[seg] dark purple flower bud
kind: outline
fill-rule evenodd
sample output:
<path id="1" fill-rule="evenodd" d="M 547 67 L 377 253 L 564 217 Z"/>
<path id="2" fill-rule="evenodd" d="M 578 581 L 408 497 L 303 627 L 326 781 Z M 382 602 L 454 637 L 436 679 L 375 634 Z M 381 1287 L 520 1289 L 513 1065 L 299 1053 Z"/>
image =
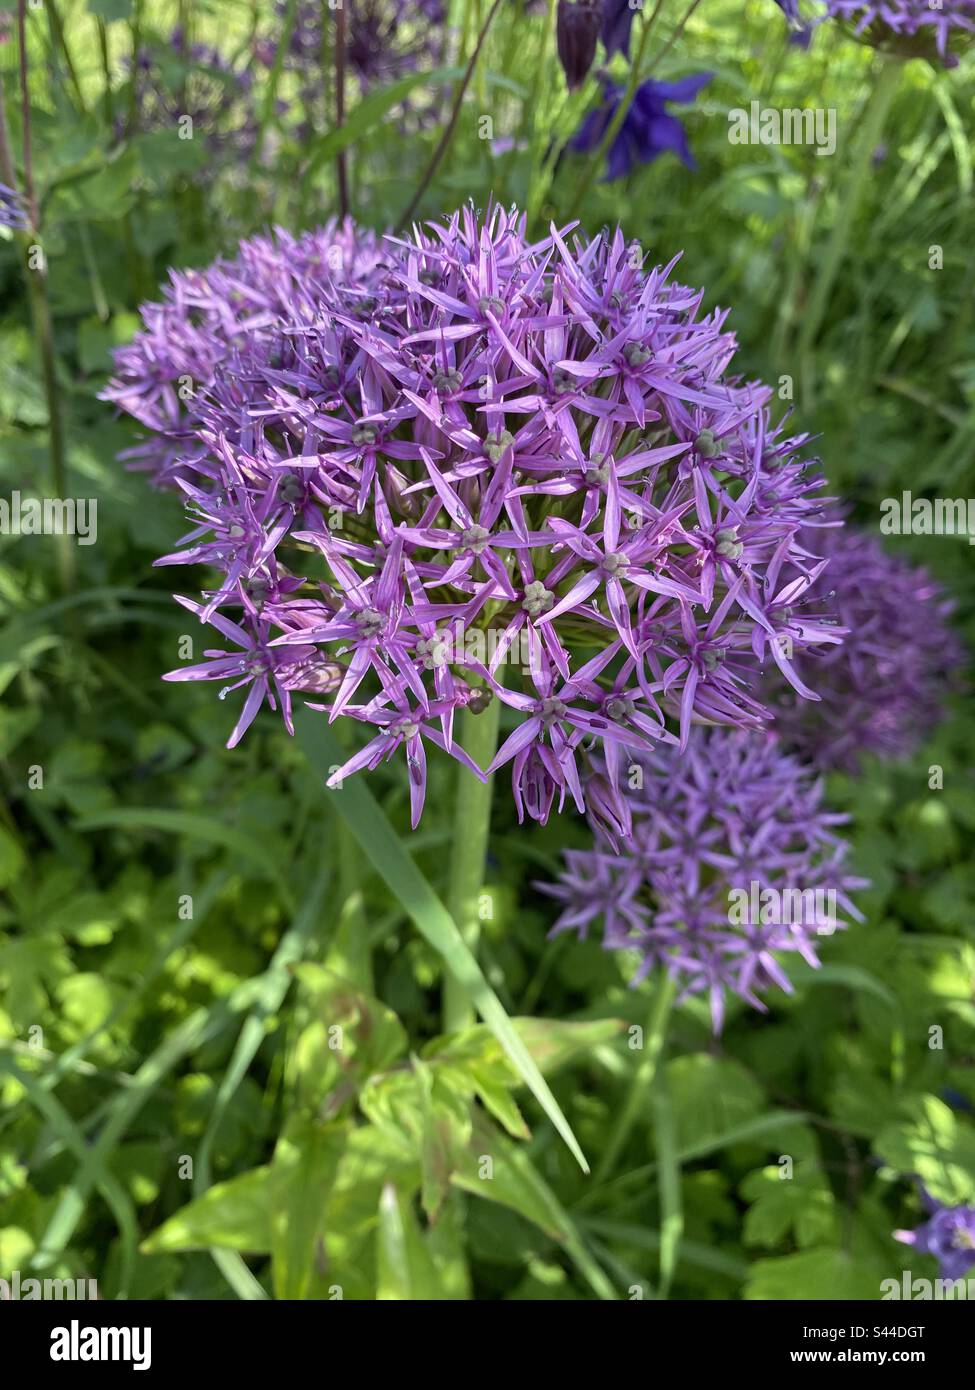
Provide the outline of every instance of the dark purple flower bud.
<path id="1" fill-rule="evenodd" d="M 590 71 L 594 60 L 602 19 L 600 0 L 559 0 L 557 16 L 557 46 L 558 54 L 570 91 L 580 86 Z"/>

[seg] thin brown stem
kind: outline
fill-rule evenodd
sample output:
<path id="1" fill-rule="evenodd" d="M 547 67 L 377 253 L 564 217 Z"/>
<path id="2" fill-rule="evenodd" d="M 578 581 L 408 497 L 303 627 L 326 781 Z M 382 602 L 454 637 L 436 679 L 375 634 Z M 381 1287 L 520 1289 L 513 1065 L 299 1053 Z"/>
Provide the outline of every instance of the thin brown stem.
<path id="1" fill-rule="evenodd" d="M 106 25 L 102 17 L 97 17 L 97 27 L 99 51 L 102 70 L 103 86 L 103 102 L 104 114 L 107 125 L 110 131 L 114 124 L 114 108 L 112 92 L 112 84 Z"/>
<path id="2" fill-rule="evenodd" d="M 469 85 L 482 48 L 502 0 L 494 0 L 479 34 L 478 39 L 456 91 L 450 117 L 439 142 L 426 168 L 412 199 L 397 223 L 397 232 L 411 221 L 451 143 L 467 89 Z"/>
<path id="3" fill-rule="evenodd" d="M 0 182 L 4 183 L 12 190 L 16 192 L 17 188 L 17 180 L 6 121 L 6 113 L 3 74 L 0 70 Z"/>
<path id="4" fill-rule="evenodd" d="M 347 23 L 344 5 L 340 5 L 336 12 L 335 67 L 335 106 L 337 127 L 341 128 L 345 120 L 345 102 Z M 344 145 L 336 154 L 336 168 L 338 188 L 339 216 L 343 219 L 349 215 L 349 200 L 347 151 Z"/>

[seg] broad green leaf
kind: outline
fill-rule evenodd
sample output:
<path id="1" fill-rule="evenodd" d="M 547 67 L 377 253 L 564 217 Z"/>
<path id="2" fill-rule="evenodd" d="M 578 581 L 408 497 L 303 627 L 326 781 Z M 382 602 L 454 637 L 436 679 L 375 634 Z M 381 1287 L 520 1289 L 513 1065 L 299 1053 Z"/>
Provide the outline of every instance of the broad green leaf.
<path id="1" fill-rule="evenodd" d="M 878 1300 L 881 1296 L 880 1279 L 871 1264 L 839 1249 L 819 1248 L 795 1254 L 757 1261 L 752 1267 L 742 1296 L 750 1300 L 803 1300 L 826 1301 Z"/>
<path id="2" fill-rule="evenodd" d="M 585 1173 L 590 1171 L 573 1132 L 538 1067 L 443 904 L 408 854 L 360 775 L 351 779 L 333 794 L 336 807 L 368 855 L 373 866 L 425 938 L 441 954 L 449 971 L 462 985 L 478 1012 L 494 1033 L 520 1075 L 567 1144 Z M 343 762 L 341 749 L 324 718 L 304 709 L 295 715 L 297 737 L 314 767 L 323 773 Z"/>
<path id="3" fill-rule="evenodd" d="M 459 1191 L 452 1191 L 433 1225 L 425 1233 L 426 1245 L 436 1268 L 446 1297 L 456 1301 L 465 1301 L 471 1298 L 471 1286 L 466 1247 L 465 1199 Z"/>
<path id="4" fill-rule="evenodd" d="M 530 1130 L 507 1085 L 498 1082 L 488 1066 L 472 1064 L 467 1068 L 467 1075 L 477 1096 L 488 1110 L 503 1126 L 512 1137 L 526 1140 L 530 1138 Z M 452 1069 L 454 1074 L 459 1069 Z"/>
<path id="5" fill-rule="evenodd" d="M 874 1150 L 884 1162 L 904 1175 L 917 1177 L 933 1198 L 949 1205 L 975 1203 L 975 1126 L 937 1097 L 926 1094 L 905 1105 L 908 1118 L 881 1131 L 874 1143 Z"/>
<path id="6" fill-rule="evenodd" d="M 323 1296 L 331 1280 L 325 1241 L 328 1202 L 346 1146 L 349 1131 L 346 1124 L 303 1121 L 291 1127 L 279 1138 L 270 1172 L 272 1282 L 276 1298 L 287 1300 Z"/>
<path id="7" fill-rule="evenodd" d="M 360 1094 L 360 1108 L 373 1124 L 414 1149 L 417 1154 L 422 1154 L 429 1112 L 436 1112 L 440 1124 L 449 1128 L 451 1137 L 448 1149 L 463 1148 L 469 1140 L 471 1107 L 469 1090 L 457 1088 L 452 1078 L 431 1071 L 426 1072 L 411 1068 L 372 1077 Z"/>
<path id="8" fill-rule="evenodd" d="M 353 1129 L 350 1133 L 329 1200 L 326 1235 L 329 1259 L 339 1267 L 353 1262 L 367 1237 L 370 1241 L 376 1224 L 379 1199 L 383 1185 L 392 1180 L 402 1193 L 418 1192 L 420 1185 L 420 1165 L 414 1146 L 396 1136 L 369 1124 Z"/>
<path id="9" fill-rule="evenodd" d="M 760 1087 L 739 1064 L 730 1059 L 696 1054 L 673 1059 L 666 1064 L 666 1075 L 675 1118 L 678 1146 L 681 1154 L 709 1145 L 716 1137 L 755 1117 L 762 1108 L 764 1097 Z"/>
<path id="10" fill-rule="evenodd" d="M 252 1253 L 269 1253 L 272 1245 L 271 1167 L 266 1165 L 216 1185 L 178 1211 L 144 1241 L 140 1248 L 147 1254 L 205 1249 L 212 1246 Z"/>
<path id="11" fill-rule="evenodd" d="M 293 972 L 303 988 L 303 997 L 307 999 L 317 1018 L 326 1030 L 331 1050 L 339 1055 L 344 1070 L 353 1070 L 363 1083 L 370 1075 L 390 1068 L 407 1051 L 407 1035 L 396 1015 L 379 1000 L 366 994 L 351 983 L 325 967 L 312 962 L 304 962 L 295 966 Z"/>
<path id="12" fill-rule="evenodd" d="M 796 1165 L 794 1177 L 783 1177 L 783 1171 L 774 1165 L 753 1173 L 741 1184 L 742 1195 L 752 1203 L 745 1218 L 743 1239 L 746 1245 L 776 1247 L 792 1236 L 799 1248 L 828 1245 L 838 1240 L 839 1234 L 835 1199 L 831 1188 L 823 1173 L 807 1161 Z"/>
<path id="13" fill-rule="evenodd" d="M 525 1151 L 509 1140 L 484 1115 L 475 1115 L 472 1141 L 462 1166 L 453 1176 L 454 1183 L 464 1191 L 514 1210 L 563 1246 L 599 1299 L 614 1300 L 618 1295 L 587 1247 L 575 1224 L 554 1193 L 537 1171 Z"/>
<path id="14" fill-rule="evenodd" d="M 431 1222 L 436 1220 L 450 1192 L 451 1176 L 462 1160 L 464 1150 L 471 1136 L 471 1107 L 464 1094 L 455 1092 L 446 1080 L 415 1058 L 413 1066 L 419 1097 L 422 1128 L 421 1153 L 421 1195 L 424 1211 Z"/>
<path id="15" fill-rule="evenodd" d="M 409 1202 L 400 1194 L 394 1184 L 388 1182 L 383 1189 L 379 1206 L 379 1225 L 377 1233 L 377 1286 L 376 1297 L 378 1301 L 405 1300 L 409 1301 L 442 1300 L 447 1297 L 416 1217 Z"/>

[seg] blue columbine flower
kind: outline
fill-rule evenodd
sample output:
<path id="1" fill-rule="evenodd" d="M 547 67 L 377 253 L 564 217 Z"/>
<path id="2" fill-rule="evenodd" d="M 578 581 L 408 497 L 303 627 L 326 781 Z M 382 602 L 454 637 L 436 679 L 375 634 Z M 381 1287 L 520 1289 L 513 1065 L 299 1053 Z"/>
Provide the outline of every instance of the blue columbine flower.
<path id="1" fill-rule="evenodd" d="M 673 102 L 690 102 L 713 77 L 713 73 L 701 73 L 670 83 L 649 79 L 638 87 L 621 126 L 608 149 L 606 179 L 611 180 L 628 175 L 636 165 L 650 162 L 663 152 L 672 151 L 689 168 L 696 168 L 681 120 L 667 111 L 667 104 Z M 570 143 L 570 148 L 578 152 L 589 152 L 598 148 L 616 113 L 624 91 L 622 86 L 603 78 L 603 102 L 587 116 Z"/>
<path id="2" fill-rule="evenodd" d="M 966 1277 L 975 1265 L 975 1207 L 969 1205 L 946 1206 L 921 1189 L 922 1202 L 930 1218 L 915 1230 L 895 1230 L 894 1237 L 903 1243 L 912 1245 L 920 1253 L 933 1255 L 938 1261 L 940 1278 L 953 1281 Z"/>
<path id="3" fill-rule="evenodd" d="M 788 20 L 791 32 L 790 37 L 790 43 L 801 48 L 808 48 L 816 24 L 805 20 L 800 11 L 799 0 L 774 0 Z"/>
<path id="4" fill-rule="evenodd" d="M 604 0 L 600 36 L 608 59 L 618 52 L 628 59 L 631 28 L 638 6 L 631 5 L 631 0 Z"/>

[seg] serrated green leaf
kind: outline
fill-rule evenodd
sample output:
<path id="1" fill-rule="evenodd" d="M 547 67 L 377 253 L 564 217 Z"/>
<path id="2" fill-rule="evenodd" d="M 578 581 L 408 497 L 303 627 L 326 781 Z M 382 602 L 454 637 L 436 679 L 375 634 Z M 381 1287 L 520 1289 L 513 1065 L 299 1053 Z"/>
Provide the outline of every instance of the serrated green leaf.
<path id="1" fill-rule="evenodd" d="M 768 1167 L 752 1174 L 741 1184 L 742 1195 L 752 1203 L 746 1216 L 743 1236 L 745 1244 L 774 1247 L 792 1235 L 799 1247 L 831 1245 L 839 1236 L 835 1199 L 825 1176 L 808 1162 L 798 1163 L 793 1177 L 784 1177 L 782 1168 Z"/>
<path id="2" fill-rule="evenodd" d="M 952 1205 L 975 1203 L 975 1126 L 937 1097 L 925 1094 L 904 1105 L 908 1118 L 885 1128 L 876 1138 L 874 1148 L 880 1159 L 907 1177 L 916 1177 L 936 1200 Z"/>

